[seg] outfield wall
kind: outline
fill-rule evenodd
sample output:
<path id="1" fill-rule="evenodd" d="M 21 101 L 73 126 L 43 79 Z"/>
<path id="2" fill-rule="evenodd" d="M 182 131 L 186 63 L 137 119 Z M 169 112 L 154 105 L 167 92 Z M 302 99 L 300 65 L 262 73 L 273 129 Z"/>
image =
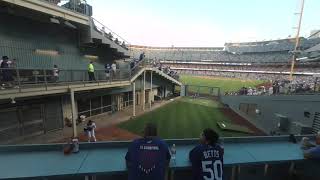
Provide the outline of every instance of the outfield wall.
<path id="1" fill-rule="evenodd" d="M 269 134 L 272 131 L 279 131 L 278 124 L 280 120 L 278 113 L 284 117 L 288 117 L 289 121 L 289 127 L 288 132 L 281 132 L 285 134 L 288 133 L 297 133 L 296 129 L 297 129 L 294 122 L 298 122 L 304 126 L 312 127 L 317 115 L 320 111 L 320 95 L 295 95 L 285 96 L 282 95 L 278 96 L 222 96 L 221 101 L 226 104 L 233 110 L 248 120 L 262 130 Z"/>

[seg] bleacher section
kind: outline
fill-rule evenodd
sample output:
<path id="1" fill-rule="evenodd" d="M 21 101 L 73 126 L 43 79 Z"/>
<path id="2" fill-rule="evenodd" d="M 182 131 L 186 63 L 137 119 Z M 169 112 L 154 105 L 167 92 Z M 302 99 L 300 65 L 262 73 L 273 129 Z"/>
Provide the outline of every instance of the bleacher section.
<path id="1" fill-rule="evenodd" d="M 147 58 L 152 59 L 174 61 L 194 61 L 223 62 L 246 63 L 287 63 L 291 60 L 292 54 L 289 52 L 293 51 L 295 41 L 291 39 L 283 39 L 285 40 L 268 41 L 262 42 L 240 43 L 226 43 L 224 48 L 185 48 L 181 47 L 165 48 L 148 47 L 138 46 L 130 46 L 131 51 L 131 56 L 135 57 L 139 57 L 142 52 L 145 52 Z M 320 43 L 320 38 L 316 38 L 310 39 L 301 38 L 301 44 L 300 49 L 304 50 L 314 46 Z"/>
<path id="2" fill-rule="evenodd" d="M 293 51 L 295 46 L 295 39 L 283 39 L 281 40 L 266 41 L 258 42 L 253 42 L 233 43 L 226 43 L 225 46 L 225 50 L 229 52 L 238 53 L 246 53 L 267 52 L 272 52 L 289 51 Z M 320 43 L 320 38 L 307 39 L 305 38 L 300 38 L 300 50 L 304 50 L 313 46 L 319 43 Z"/>
<path id="3" fill-rule="evenodd" d="M 197 61 L 220 62 L 227 62 L 246 63 L 244 62 L 251 63 L 281 63 L 288 62 L 292 55 L 287 52 L 263 52 L 257 53 L 235 54 L 226 51 L 208 50 L 188 50 L 176 48 L 172 49 L 165 50 L 151 49 L 145 49 L 141 48 L 137 49 L 131 46 L 132 54 L 133 57 L 136 57 L 143 52 L 145 52 L 147 58 L 152 59 L 164 60 L 175 61 Z"/>

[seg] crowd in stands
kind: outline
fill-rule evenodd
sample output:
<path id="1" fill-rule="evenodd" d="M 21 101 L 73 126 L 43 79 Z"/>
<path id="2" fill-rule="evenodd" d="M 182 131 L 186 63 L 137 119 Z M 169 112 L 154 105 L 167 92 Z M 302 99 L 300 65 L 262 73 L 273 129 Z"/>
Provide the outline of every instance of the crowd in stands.
<path id="1" fill-rule="evenodd" d="M 146 57 L 149 59 L 153 59 L 155 58 L 163 60 L 174 61 L 199 61 L 224 62 L 259 63 L 286 63 L 291 60 L 292 54 L 295 44 L 295 40 L 291 39 L 282 39 L 284 40 L 267 41 L 259 42 L 237 43 L 226 43 L 224 49 L 220 50 L 216 48 L 151 48 L 147 48 L 131 47 L 132 52 L 134 57 L 138 56 L 142 51 L 146 51 Z M 310 48 L 320 43 L 320 38 L 313 38 L 311 39 L 301 38 L 301 44 L 299 48 L 301 50 L 305 50 Z"/>
<path id="2" fill-rule="evenodd" d="M 274 66 L 276 65 L 271 66 L 265 65 L 218 65 L 198 64 L 177 64 L 167 63 L 163 63 L 161 64 L 169 66 L 173 69 L 189 69 L 207 71 L 236 71 L 234 72 L 241 71 L 248 72 L 253 71 L 251 72 L 259 71 L 260 73 L 264 72 L 275 73 L 288 73 L 290 70 L 290 64 Z M 314 63 L 314 65 L 312 66 L 306 66 L 300 65 L 302 66 L 295 67 L 295 72 L 298 73 L 318 73 L 320 72 L 320 68 L 319 64 Z"/>
<path id="3" fill-rule="evenodd" d="M 283 40 L 265 41 L 259 42 L 239 43 L 226 43 L 225 46 L 226 51 L 230 52 L 239 53 L 244 53 L 265 52 L 272 52 L 289 51 L 293 51 L 295 47 L 295 39 L 281 39 Z M 320 38 L 314 38 L 310 39 L 302 38 L 300 40 L 300 49 L 303 50 L 310 48 L 315 45 L 320 43 Z"/>
<path id="4" fill-rule="evenodd" d="M 219 51 L 215 50 L 209 51 L 203 51 L 199 50 L 195 51 L 185 50 L 173 49 L 171 50 L 150 50 L 146 51 L 146 57 L 149 59 L 153 59 L 155 58 L 163 60 L 174 61 L 193 61 L 200 62 L 198 61 L 223 62 L 245 62 L 249 63 L 260 62 L 268 63 L 272 62 L 275 63 L 284 62 L 288 62 L 293 55 L 286 51 L 278 52 L 252 53 L 240 54 L 234 54 L 223 50 Z M 137 57 L 141 52 L 140 50 L 132 49 L 134 57 Z"/>
<path id="5" fill-rule="evenodd" d="M 314 78 L 311 76 L 296 76 L 294 80 L 290 81 L 287 79 L 276 79 L 270 80 L 270 82 L 260 86 L 254 87 L 242 87 L 239 91 L 233 92 L 226 92 L 225 95 L 246 95 L 250 96 L 261 95 L 277 95 L 284 94 L 282 95 L 295 94 L 299 94 L 312 93 L 319 92 L 320 90 L 320 79 L 316 78 Z"/>

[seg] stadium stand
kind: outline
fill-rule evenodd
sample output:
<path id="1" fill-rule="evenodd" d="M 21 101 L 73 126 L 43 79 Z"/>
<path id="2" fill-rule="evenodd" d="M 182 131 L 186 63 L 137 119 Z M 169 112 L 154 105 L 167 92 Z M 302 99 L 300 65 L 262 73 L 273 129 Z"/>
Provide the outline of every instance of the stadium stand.
<path id="1" fill-rule="evenodd" d="M 287 78 L 290 73 L 290 63 L 292 60 L 292 54 L 295 40 L 290 38 L 288 39 L 275 40 L 258 42 L 230 43 L 226 43 L 224 47 L 220 48 L 194 48 L 174 47 L 168 48 L 162 47 L 130 46 L 131 52 L 131 56 L 136 57 L 140 53 L 145 52 L 147 59 L 158 62 L 164 67 L 170 67 L 170 69 L 175 71 L 179 74 L 187 74 L 211 76 L 233 77 L 248 79 L 256 79 L 274 81 L 280 77 Z M 309 39 L 301 37 L 300 51 L 298 61 L 296 63 L 294 74 L 297 79 L 307 79 L 308 82 L 315 82 L 315 76 L 319 76 L 319 63 L 316 61 L 319 56 L 318 45 L 319 47 L 320 38 L 309 38 Z"/>
<path id="2" fill-rule="evenodd" d="M 157 96 L 161 99 L 171 98 L 169 94 L 173 94 L 176 86 L 182 87 L 177 73 L 184 73 L 252 79 L 274 80 L 273 84 L 276 94 L 283 94 L 282 86 L 287 87 L 288 83 L 277 78 L 289 76 L 286 70 L 292 48 L 289 39 L 256 43 L 228 44 L 223 48 L 158 48 L 131 46 L 128 42 L 96 20 L 90 17 L 92 13 L 91 6 L 82 0 L 72 0 L 62 4 L 60 0 L 35 1 L 31 0 L 22 0 L 18 1 L 0 1 L 0 22 L 5 25 L 0 27 L 0 53 L 3 58 L 1 62 L 1 83 L 7 83 L 8 74 L 14 86 L 6 87 L 0 90 L 0 143 L 9 143 L 29 137 L 52 133 L 60 130 L 73 131 L 70 136 L 77 137 L 77 125 L 82 123 L 82 116 L 89 117 L 104 113 L 112 114 L 132 106 L 132 118 L 136 115 L 136 105 L 140 105 L 143 112 L 147 103 L 151 108 Z M 127 179 L 128 168 L 125 163 L 124 155 L 130 144 L 129 142 L 100 142 L 95 143 L 36 145 L 11 145 L 0 146 L 0 179 Z M 275 180 L 290 179 L 293 175 L 313 180 L 320 176 L 316 163 L 304 160 L 301 145 L 295 142 L 300 141 L 302 137 L 281 136 L 277 137 L 258 137 L 228 138 L 220 140 L 225 155 L 223 169 L 224 179 L 271 179 Z M 188 159 L 188 153 L 199 141 L 192 139 L 165 141 L 172 147 L 177 147 L 173 152 L 176 158 L 171 160 L 168 170 L 169 179 L 191 179 L 190 163 Z M 223 102 L 226 107 L 229 103 L 231 107 L 244 111 L 250 116 L 267 117 L 256 126 L 265 125 L 266 132 L 274 130 L 276 121 L 269 122 L 276 108 L 261 107 L 261 112 L 257 113 L 257 105 L 244 108 L 242 99 L 235 101 L 228 96 Z M 314 62 L 299 64 L 296 74 L 298 78 L 290 84 L 295 83 L 291 88 L 292 92 L 303 90 L 308 91 L 313 86 L 305 87 L 306 83 L 312 83 L 311 77 L 319 72 Z M 301 110 L 306 107 L 314 111 L 319 105 L 319 96 L 308 96 L 308 98 L 300 97 L 295 110 L 286 105 L 292 101 L 291 97 L 275 102 L 269 102 L 272 106 L 282 100 L 285 113 L 299 113 L 299 122 L 303 120 Z M 302 50 L 310 48 L 319 43 L 318 39 L 310 40 L 304 39 Z M 265 91 L 244 89 L 242 95 L 262 95 Z M 88 72 L 95 75 L 95 80 L 88 80 Z M 132 58 L 127 58 L 128 46 L 131 50 Z M 218 174 L 216 179 L 222 179 L 222 173 Z M 252 103 L 267 101 L 258 99 Z M 314 140 L 315 136 L 309 135 L 310 140 Z M 262 98 L 267 96 L 256 96 L 254 98 Z M 295 134 L 304 134 L 297 130 Z M 154 153 L 148 153 L 152 159 Z M 77 146 L 77 151 L 70 152 Z M 6 56 L 10 57 L 10 65 Z M 272 112 L 264 114 L 264 110 Z M 312 120 L 308 120 L 308 127 Z M 152 150 L 158 148 L 153 145 Z M 63 13 L 57 16 L 58 11 Z M 142 52 L 146 53 L 144 58 Z"/>
<path id="3" fill-rule="evenodd" d="M 293 51 L 294 49 L 294 45 L 295 39 L 283 39 L 281 40 L 266 41 L 258 42 L 237 43 L 226 43 L 225 46 L 225 50 L 229 52 L 236 53 L 246 53 L 267 52 L 272 52 L 289 51 Z M 317 44 L 320 43 L 320 39 L 318 38 L 307 39 L 305 38 L 300 38 L 300 40 L 301 44 L 299 48 L 300 50 L 304 50 Z"/>

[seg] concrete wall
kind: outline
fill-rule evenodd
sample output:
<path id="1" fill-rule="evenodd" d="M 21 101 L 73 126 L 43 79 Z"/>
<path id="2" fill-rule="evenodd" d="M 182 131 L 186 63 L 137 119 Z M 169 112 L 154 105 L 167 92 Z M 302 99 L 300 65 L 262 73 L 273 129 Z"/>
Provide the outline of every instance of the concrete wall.
<path id="1" fill-rule="evenodd" d="M 84 54 L 94 55 L 99 56 L 99 59 L 93 61 L 97 70 L 104 70 L 104 64 L 112 62 L 112 52 L 110 48 L 104 47 L 80 47 L 79 40 L 79 31 L 76 29 L 72 29 L 60 24 L 48 23 L 42 22 L 28 18 L 1 13 L 0 19 L 0 23 L 3 24 L 0 28 L 0 56 L 6 55 L 11 59 L 15 58 L 16 60 L 17 67 L 23 69 L 34 69 L 38 68 L 40 69 L 45 68 L 49 69 L 53 68 L 53 65 L 57 65 L 61 70 L 65 69 L 86 70 L 90 59 L 84 57 Z M 36 49 L 44 50 L 57 51 L 57 55 L 44 54 L 36 53 Z M 61 76 L 63 76 L 63 72 L 61 72 Z"/>
<path id="2" fill-rule="evenodd" d="M 279 118 L 274 114 L 280 114 L 289 118 L 290 122 L 299 122 L 307 126 L 312 126 L 314 117 L 316 112 L 320 112 L 320 95 L 296 95 L 292 96 L 222 96 L 222 102 L 228 105 L 236 112 L 247 119 L 254 124 L 259 128 L 263 130 L 267 133 L 278 129 L 277 126 L 279 122 Z M 254 115 L 247 115 L 239 110 L 240 103 L 256 104 L 257 108 L 260 112 Z M 305 117 L 304 112 L 309 112 L 311 117 Z"/>

